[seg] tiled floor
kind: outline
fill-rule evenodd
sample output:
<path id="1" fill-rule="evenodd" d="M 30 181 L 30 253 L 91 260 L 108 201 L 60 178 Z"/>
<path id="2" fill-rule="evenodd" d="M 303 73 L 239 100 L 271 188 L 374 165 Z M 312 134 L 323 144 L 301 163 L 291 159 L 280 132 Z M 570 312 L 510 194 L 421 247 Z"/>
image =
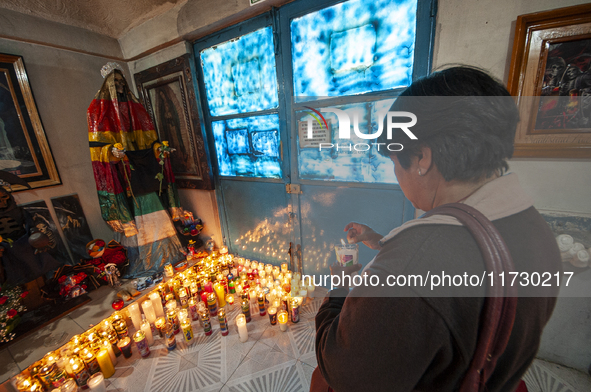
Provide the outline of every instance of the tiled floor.
<path id="1" fill-rule="evenodd" d="M 247 342 L 240 343 L 235 324 L 235 317 L 240 311 L 236 304 L 227 316 L 230 330 L 229 336 L 221 336 L 217 322 L 213 321 L 214 331 L 211 336 L 206 336 L 197 322 L 193 323 L 195 337 L 189 345 L 183 339 L 181 334 L 177 335 L 177 348 L 170 352 L 164 347 L 162 339 L 157 339 L 148 358 L 142 358 L 134 347 L 132 358 L 119 357 L 115 375 L 107 381 L 107 391 L 112 392 L 176 391 L 180 392 L 203 391 L 241 392 L 245 391 L 262 392 L 287 392 L 308 391 L 312 372 L 316 365 L 314 346 L 315 331 L 314 318 L 326 291 L 317 288 L 316 298 L 301 308 L 300 323 L 289 324 L 287 332 L 281 332 L 278 325 L 271 327 L 267 316 L 259 317 L 257 306 L 252 306 L 252 321 L 247 324 L 249 338 Z M 92 301 L 39 331 L 0 351 L 0 384 L 0 392 L 10 390 L 7 380 L 40 358 L 46 353 L 59 347 L 72 336 L 82 332 L 112 313 L 111 303 L 116 297 L 116 291 L 107 285 L 90 294 Z M 530 392 L 591 392 L 591 377 L 583 373 L 541 360 L 536 360 L 524 377 Z"/>

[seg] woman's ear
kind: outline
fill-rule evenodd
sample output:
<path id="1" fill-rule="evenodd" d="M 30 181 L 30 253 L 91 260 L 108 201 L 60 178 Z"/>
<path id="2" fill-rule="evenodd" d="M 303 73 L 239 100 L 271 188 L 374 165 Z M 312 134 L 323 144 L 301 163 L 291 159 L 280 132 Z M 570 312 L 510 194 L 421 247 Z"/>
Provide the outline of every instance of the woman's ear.
<path id="1" fill-rule="evenodd" d="M 420 153 L 417 158 L 419 158 L 417 162 L 418 166 L 421 171 L 422 175 L 425 175 L 431 168 L 433 164 L 432 157 L 432 150 L 429 148 L 431 147 L 423 146 L 422 145 Z"/>

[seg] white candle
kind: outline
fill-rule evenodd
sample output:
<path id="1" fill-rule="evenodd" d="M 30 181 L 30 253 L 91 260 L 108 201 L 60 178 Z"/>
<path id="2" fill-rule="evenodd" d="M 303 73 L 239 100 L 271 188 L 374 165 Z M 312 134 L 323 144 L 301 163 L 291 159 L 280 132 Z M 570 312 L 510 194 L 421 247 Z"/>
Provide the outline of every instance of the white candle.
<path id="1" fill-rule="evenodd" d="M 158 292 L 153 292 L 149 294 L 150 301 L 151 300 L 152 301 L 153 309 L 155 312 L 156 318 L 165 317 L 165 316 L 160 296 Z"/>
<path id="2" fill-rule="evenodd" d="M 280 326 L 280 330 L 284 333 L 287 329 L 288 313 L 284 310 L 282 310 L 278 312 L 277 318 Z"/>
<path id="3" fill-rule="evenodd" d="M 144 321 L 141 325 L 141 329 L 144 333 L 148 342 L 148 345 L 151 346 L 154 344 L 154 340 L 150 324 L 148 320 L 144 320 Z"/>
<path id="4" fill-rule="evenodd" d="M 244 314 L 239 314 L 236 318 L 236 323 L 238 330 L 240 342 L 245 343 L 248 339 L 248 331 L 246 325 L 246 318 Z"/>
<path id="5" fill-rule="evenodd" d="M 307 290 L 304 288 L 299 291 L 299 296 L 303 298 L 302 303 L 302 305 L 305 304 L 307 296 Z"/>
<path id="6" fill-rule="evenodd" d="M 138 303 L 133 303 L 129 305 L 128 310 L 133 324 L 136 331 L 140 331 L 142 321 L 141 314 Z"/>
<path id="7" fill-rule="evenodd" d="M 156 319 L 156 314 L 154 310 L 153 304 L 151 300 L 146 300 L 142 302 L 141 306 L 144 313 L 149 323 L 154 324 Z"/>
<path id="8" fill-rule="evenodd" d="M 109 356 L 114 367 L 117 363 L 117 358 L 115 354 L 111 344 L 110 341 L 106 340 L 103 340 L 102 343 L 105 348 L 106 348 L 109 354 Z"/>
<path id="9" fill-rule="evenodd" d="M 99 372 L 90 377 L 87 382 L 87 384 L 90 390 L 94 392 L 106 392 L 106 387 L 103 374 Z"/>

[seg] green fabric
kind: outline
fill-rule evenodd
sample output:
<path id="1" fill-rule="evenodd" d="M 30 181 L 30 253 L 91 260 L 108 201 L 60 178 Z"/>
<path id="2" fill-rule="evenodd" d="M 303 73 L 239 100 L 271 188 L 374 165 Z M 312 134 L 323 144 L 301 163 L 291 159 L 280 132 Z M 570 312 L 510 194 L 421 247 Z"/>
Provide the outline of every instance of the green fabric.
<path id="1" fill-rule="evenodd" d="M 136 199 L 139 205 L 139 208 L 134 202 L 133 205 L 134 216 L 146 215 L 155 212 L 164 210 L 163 206 L 158 195 L 154 192 L 136 196 Z"/>
<path id="2" fill-rule="evenodd" d="M 169 183 L 167 189 L 169 208 L 180 207 L 180 203 L 178 193 L 177 187 L 175 183 Z"/>
<path id="3" fill-rule="evenodd" d="M 122 194 L 113 194 L 106 191 L 98 191 L 99 200 L 102 216 L 105 221 L 120 221 L 123 223 L 134 221 L 131 215 L 127 198 Z"/>

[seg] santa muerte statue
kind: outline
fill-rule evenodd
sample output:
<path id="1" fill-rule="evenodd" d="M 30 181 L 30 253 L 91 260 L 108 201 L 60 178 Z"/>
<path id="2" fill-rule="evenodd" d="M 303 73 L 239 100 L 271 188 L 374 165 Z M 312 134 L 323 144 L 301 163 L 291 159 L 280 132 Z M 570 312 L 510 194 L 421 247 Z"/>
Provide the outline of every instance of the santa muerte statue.
<path id="1" fill-rule="evenodd" d="M 91 158 L 103 220 L 116 232 L 115 239 L 128 249 L 130 263 L 126 277 L 148 276 L 162 270 L 164 264 L 177 262 L 185 258 L 171 218 L 177 221 L 182 215 L 177 190 L 168 155 L 173 151 L 165 141 L 159 143 L 157 133 L 147 112 L 129 88 L 118 63 L 108 63 L 101 71 L 104 83 L 87 110 Z"/>

